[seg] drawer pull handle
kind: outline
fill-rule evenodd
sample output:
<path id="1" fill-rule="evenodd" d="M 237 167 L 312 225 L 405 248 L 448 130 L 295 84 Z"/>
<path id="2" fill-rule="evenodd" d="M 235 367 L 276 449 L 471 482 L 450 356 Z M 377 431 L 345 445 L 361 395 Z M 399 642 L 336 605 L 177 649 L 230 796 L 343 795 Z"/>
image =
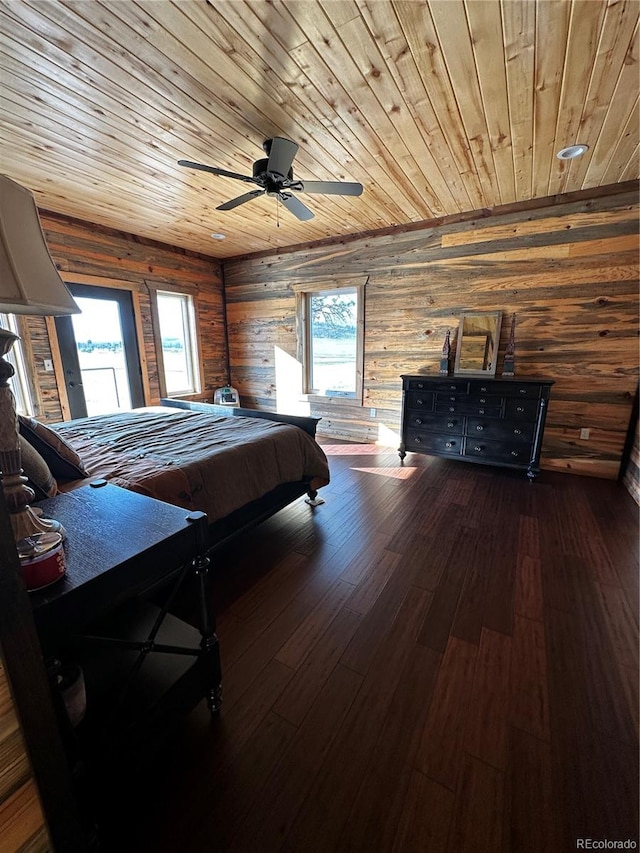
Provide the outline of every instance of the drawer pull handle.
<path id="1" fill-rule="evenodd" d="M 453 391 L 456 390 L 456 385 L 451 385 L 449 389 Z"/>
<path id="2" fill-rule="evenodd" d="M 480 401 L 483 405 L 484 404 L 486 403 L 486 399 L 485 398 L 481 398 Z"/>
<path id="3" fill-rule="evenodd" d="M 423 422 L 421 418 L 415 418 L 415 422 L 417 425 L 421 425 Z"/>
<path id="4" fill-rule="evenodd" d="M 474 449 L 476 452 L 480 452 L 484 449 L 480 446 L 476 445 L 474 448 Z"/>
<path id="5" fill-rule="evenodd" d="M 447 427 L 449 428 L 453 428 L 454 426 L 454 422 L 450 421 L 447 423 Z"/>
<path id="6" fill-rule="evenodd" d="M 485 386 L 481 386 L 481 392 L 485 393 L 487 391 L 487 387 Z"/>
<path id="7" fill-rule="evenodd" d="M 521 412 L 520 413 L 525 411 L 524 407 L 517 407 L 516 410 L 517 412 Z"/>
<path id="8" fill-rule="evenodd" d="M 447 444 L 445 445 L 447 448 L 451 448 L 454 446 L 455 442 L 452 442 L 450 441 L 445 443 Z"/>
<path id="9" fill-rule="evenodd" d="M 514 450 L 510 452 L 513 457 L 517 457 L 519 456 L 519 452 L 515 450 Z"/>
<path id="10" fill-rule="evenodd" d="M 483 431 L 484 428 L 483 425 L 477 425 L 476 429 L 478 430 L 476 431 Z"/>
<path id="11" fill-rule="evenodd" d="M 514 432 L 515 435 L 521 435 L 521 430 L 516 428 L 513 432 Z"/>
<path id="12" fill-rule="evenodd" d="M 424 401 L 421 399 L 417 399 L 416 404 L 420 406 L 424 405 Z"/>
<path id="13" fill-rule="evenodd" d="M 455 412 L 455 407 L 449 407 L 449 411 L 451 412 Z"/>
<path id="14" fill-rule="evenodd" d="M 483 415 L 485 414 L 485 410 L 483 409 L 479 409 L 479 414 Z"/>
<path id="15" fill-rule="evenodd" d="M 450 401 L 455 402 L 456 398 L 457 397 L 452 396 L 451 398 L 450 396 Z"/>
<path id="16" fill-rule="evenodd" d="M 419 437 L 415 437 L 414 439 L 414 443 L 419 444 L 421 443 L 421 438 Z"/>
<path id="17" fill-rule="evenodd" d="M 525 388 L 521 388 L 520 390 L 519 388 L 519 393 L 523 395 L 526 395 L 527 391 Z"/>

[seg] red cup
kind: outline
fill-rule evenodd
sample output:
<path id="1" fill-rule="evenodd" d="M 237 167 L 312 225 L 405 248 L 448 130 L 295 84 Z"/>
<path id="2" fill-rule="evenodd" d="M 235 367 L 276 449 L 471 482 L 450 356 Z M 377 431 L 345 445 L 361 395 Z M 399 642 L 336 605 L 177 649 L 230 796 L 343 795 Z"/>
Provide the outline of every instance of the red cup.
<path id="1" fill-rule="evenodd" d="M 21 567 L 28 591 L 34 591 L 50 585 L 60 579 L 66 571 L 66 564 L 61 534 L 52 532 L 35 534 L 18 542 L 18 550 Z"/>

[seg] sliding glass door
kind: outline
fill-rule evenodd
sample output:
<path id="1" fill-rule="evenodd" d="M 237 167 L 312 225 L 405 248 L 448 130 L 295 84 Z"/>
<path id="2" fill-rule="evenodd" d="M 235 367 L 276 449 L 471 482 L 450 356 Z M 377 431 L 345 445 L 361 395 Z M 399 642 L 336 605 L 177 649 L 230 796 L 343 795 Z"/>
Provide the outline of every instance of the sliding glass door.
<path id="1" fill-rule="evenodd" d="M 69 283 L 69 288 L 81 310 L 82 314 L 55 318 L 71 414 L 73 418 L 109 413 L 144 406 L 144 400 L 140 363 L 131 292 L 119 289 Z"/>

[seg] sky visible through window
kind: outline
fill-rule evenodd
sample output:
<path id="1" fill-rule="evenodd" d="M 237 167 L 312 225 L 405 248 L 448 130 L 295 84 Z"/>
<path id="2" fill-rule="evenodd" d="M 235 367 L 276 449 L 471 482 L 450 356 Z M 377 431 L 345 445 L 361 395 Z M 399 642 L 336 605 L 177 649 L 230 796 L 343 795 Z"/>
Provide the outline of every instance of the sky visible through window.
<path id="1" fill-rule="evenodd" d="M 71 316 L 76 340 L 88 415 L 103 414 L 131 408 L 131 398 L 127 375 L 123 336 L 118 303 L 113 300 L 76 297 L 76 301 L 82 313 Z M 167 394 L 188 391 L 192 382 L 185 347 L 185 319 L 181 294 L 158 294 L 158 305 L 167 388 Z"/>
<path id="2" fill-rule="evenodd" d="M 119 309 L 117 302 L 109 300 L 74 297 L 82 313 L 73 315 L 72 320 L 77 347 L 88 416 L 103 414 L 131 408 L 131 399 L 127 374 Z"/>
<path id="3" fill-rule="evenodd" d="M 189 298 L 183 294 L 159 293 L 157 295 L 157 303 L 163 354 L 165 380 L 167 394 L 189 393 L 195 391 L 193 372 L 190 365 Z"/>
<path id="4" fill-rule="evenodd" d="M 351 289 L 339 293 L 335 291 L 321 292 L 313 295 L 311 302 L 312 319 L 311 323 L 312 345 L 311 384 L 316 392 L 321 394 L 354 395 L 356 386 L 356 361 L 357 341 L 356 293 Z"/>

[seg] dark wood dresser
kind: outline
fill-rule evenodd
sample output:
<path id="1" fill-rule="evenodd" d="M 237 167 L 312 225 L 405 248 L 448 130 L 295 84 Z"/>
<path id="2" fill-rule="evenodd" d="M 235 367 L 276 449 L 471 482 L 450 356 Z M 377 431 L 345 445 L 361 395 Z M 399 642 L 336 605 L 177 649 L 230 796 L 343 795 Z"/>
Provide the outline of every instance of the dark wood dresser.
<path id="1" fill-rule="evenodd" d="M 539 460 L 552 380 L 470 378 L 418 375 L 403 375 L 401 443 L 398 451 L 401 459 L 410 451 L 523 470 L 531 480 L 539 474 Z"/>

